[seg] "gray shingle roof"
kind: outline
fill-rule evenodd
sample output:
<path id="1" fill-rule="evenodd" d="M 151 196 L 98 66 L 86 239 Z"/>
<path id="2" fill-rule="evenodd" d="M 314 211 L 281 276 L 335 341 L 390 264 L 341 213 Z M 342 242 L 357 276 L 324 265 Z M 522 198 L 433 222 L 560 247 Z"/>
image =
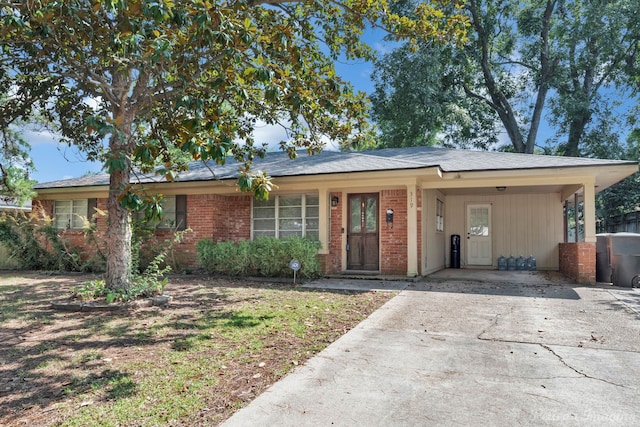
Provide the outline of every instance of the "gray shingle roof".
<path id="1" fill-rule="evenodd" d="M 611 160 L 533 155 L 511 153 L 461 150 L 427 147 L 409 147 L 357 152 L 322 151 L 322 153 L 310 156 L 300 151 L 297 158 L 292 161 L 284 152 L 272 152 L 267 154 L 264 159 L 257 159 L 254 164 L 254 169 L 264 171 L 273 177 L 302 176 L 343 173 L 413 169 L 438 167 L 445 172 L 516 170 L 621 165 L 638 163 L 631 161 Z M 238 164 L 230 157 L 224 166 L 213 163 L 192 162 L 189 170 L 180 174 L 178 182 L 203 181 L 218 179 L 234 179 L 238 177 Z M 109 179 L 108 173 L 78 178 L 36 184 L 35 189 L 93 186 L 108 185 Z M 162 177 L 151 175 L 134 176 L 135 182 L 147 183 L 164 181 Z"/>

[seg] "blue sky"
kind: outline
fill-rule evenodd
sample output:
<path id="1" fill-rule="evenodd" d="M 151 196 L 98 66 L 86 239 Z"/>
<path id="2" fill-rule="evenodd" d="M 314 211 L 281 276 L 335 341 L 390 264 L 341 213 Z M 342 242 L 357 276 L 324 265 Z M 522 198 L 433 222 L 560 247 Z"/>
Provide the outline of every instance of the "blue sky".
<path id="1" fill-rule="evenodd" d="M 80 177 L 88 172 L 100 172 L 102 164 L 87 161 L 82 154 L 76 148 L 57 143 L 54 135 L 45 131 L 25 131 L 24 136 L 31 146 L 31 157 L 35 165 L 36 170 L 31 177 L 38 182 L 45 182 L 63 179 Z M 341 62 L 335 63 L 338 74 L 344 79 L 351 82 L 356 89 L 369 93 L 373 92 L 373 85 L 370 76 L 373 69 L 373 65 L 364 61 Z M 383 42 L 384 32 L 380 30 L 366 32 L 365 40 L 371 45 L 383 53 L 388 49 L 387 44 Z M 274 138 L 273 129 L 265 128 L 257 129 L 256 140 Z"/>

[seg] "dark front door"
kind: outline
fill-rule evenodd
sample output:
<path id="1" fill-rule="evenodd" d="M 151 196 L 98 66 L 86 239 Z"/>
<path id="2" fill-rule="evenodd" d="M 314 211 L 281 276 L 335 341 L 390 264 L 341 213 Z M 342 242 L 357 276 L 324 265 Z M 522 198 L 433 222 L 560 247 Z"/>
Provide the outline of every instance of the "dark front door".
<path id="1" fill-rule="evenodd" d="M 348 196 L 349 216 L 347 243 L 347 268 L 350 270 L 372 270 L 377 271 L 379 268 L 379 237 L 378 230 L 379 226 L 378 215 L 378 194 L 352 194 Z"/>

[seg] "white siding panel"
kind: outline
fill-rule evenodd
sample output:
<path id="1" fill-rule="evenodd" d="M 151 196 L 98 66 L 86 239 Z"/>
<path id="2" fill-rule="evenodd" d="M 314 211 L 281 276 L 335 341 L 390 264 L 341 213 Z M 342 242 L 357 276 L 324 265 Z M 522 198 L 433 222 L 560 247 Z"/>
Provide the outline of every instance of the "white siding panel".
<path id="1" fill-rule="evenodd" d="M 449 262 L 449 236 L 453 234 L 459 234 L 462 240 L 461 257 L 462 264 L 466 266 L 466 207 L 470 204 L 492 203 L 492 224 L 494 267 L 497 267 L 497 259 L 500 255 L 517 257 L 521 255 L 525 257 L 532 255 L 536 258 L 539 269 L 558 270 L 558 244 L 563 241 L 563 207 L 558 193 L 543 194 L 486 195 L 482 196 L 454 195 L 446 197 L 445 227 L 446 235 L 445 244 L 446 248 L 447 266 Z"/>
<path id="2" fill-rule="evenodd" d="M 422 265 L 423 274 L 427 274 L 445 268 L 445 251 L 447 247 L 445 241 L 448 234 L 446 231 L 448 226 L 447 219 L 447 215 L 449 208 L 447 205 L 445 196 L 437 190 L 424 190 L 422 201 L 423 199 L 422 213 L 423 217 L 422 228 L 423 237 L 422 242 L 423 246 L 422 251 L 423 256 Z M 436 231 L 436 212 L 437 206 L 435 201 L 439 198 L 444 204 L 444 211 L 445 219 L 444 224 L 445 232 L 440 232 Z"/>

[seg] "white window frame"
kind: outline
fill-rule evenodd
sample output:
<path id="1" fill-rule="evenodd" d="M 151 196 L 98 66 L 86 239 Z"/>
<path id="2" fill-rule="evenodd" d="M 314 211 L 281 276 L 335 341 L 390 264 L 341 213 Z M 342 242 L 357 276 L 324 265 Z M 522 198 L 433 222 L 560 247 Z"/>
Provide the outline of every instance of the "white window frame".
<path id="1" fill-rule="evenodd" d="M 436 201 L 436 231 L 439 232 L 444 232 L 444 202 L 441 200 L 437 198 Z"/>
<path id="2" fill-rule="evenodd" d="M 186 224 L 177 224 L 178 218 L 178 203 L 177 199 L 180 195 L 172 195 L 170 196 L 163 196 L 161 204 L 163 211 L 162 221 L 156 222 L 152 222 L 148 224 L 157 229 L 163 230 L 172 229 L 184 230 L 186 228 Z M 141 221 L 144 219 L 145 211 L 140 211 L 135 214 L 137 219 Z M 180 220 L 182 222 L 186 222 L 186 212 L 182 212 Z"/>
<path id="3" fill-rule="evenodd" d="M 281 230 L 280 223 L 281 219 L 300 219 L 302 228 L 301 231 L 301 237 L 308 236 L 309 233 L 313 233 L 310 237 L 315 239 L 319 239 L 319 194 L 307 193 L 309 194 L 293 194 L 271 195 L 274 205 L 273 207 L 264 207 L 264 209 L 273 209 L 274 213 L 274 217 L 259 218 L 255 218 L 255 209 L 262 209 L 255 206 L 255 199 L 252 200 L 251 213 L 251 239 L 266 235 L 264 234 L 256 235 L 255 220 L 272 220 L 274 223 L 273 235 L 269 237 L 281 238 L 281 232 L 294 230 Z M 281 206 L 280 200 L 295 197 L 300 198 L 300 205 L 293 205 L 301 208 L 301 217 L 291 218 L 282 218 L 280 214 L 281 208 L 286 208 L 291 206 Z M 318 216 L 309 216 L 306 208 L 313 208 L 314 206 L 318 211 Z M 308 228 L 307 225 L 308 220 L 316 220 L 318 223 L 318 228 Z M 308 203 L 308 198 L 314 198 L 318 201 L 312 204 Z M 270 230 L 259 230 L 262 231 L 272 231 Z M 285 238 L 291 236 L 285 236 Z"/>
<path id="4" fill-rule="evenodd" d="M 54 207 L 53 214 L 55 227 L 58 229 L 64 229 L 79 230 L 84 228 L 88 217 L 88 213 L 89 199 L 68 199 L 66 200 L 54 200 Z"/>
<path id="5" fill-rule="evenodd" d="M 163 211 L 163 216 L 161 221 L 157 224 L 156 228 L 161 229 L 170 229 L 175 227 L 177 207 L 176 202 L 176 196 L 164 196 L 161 203 Z"/>

